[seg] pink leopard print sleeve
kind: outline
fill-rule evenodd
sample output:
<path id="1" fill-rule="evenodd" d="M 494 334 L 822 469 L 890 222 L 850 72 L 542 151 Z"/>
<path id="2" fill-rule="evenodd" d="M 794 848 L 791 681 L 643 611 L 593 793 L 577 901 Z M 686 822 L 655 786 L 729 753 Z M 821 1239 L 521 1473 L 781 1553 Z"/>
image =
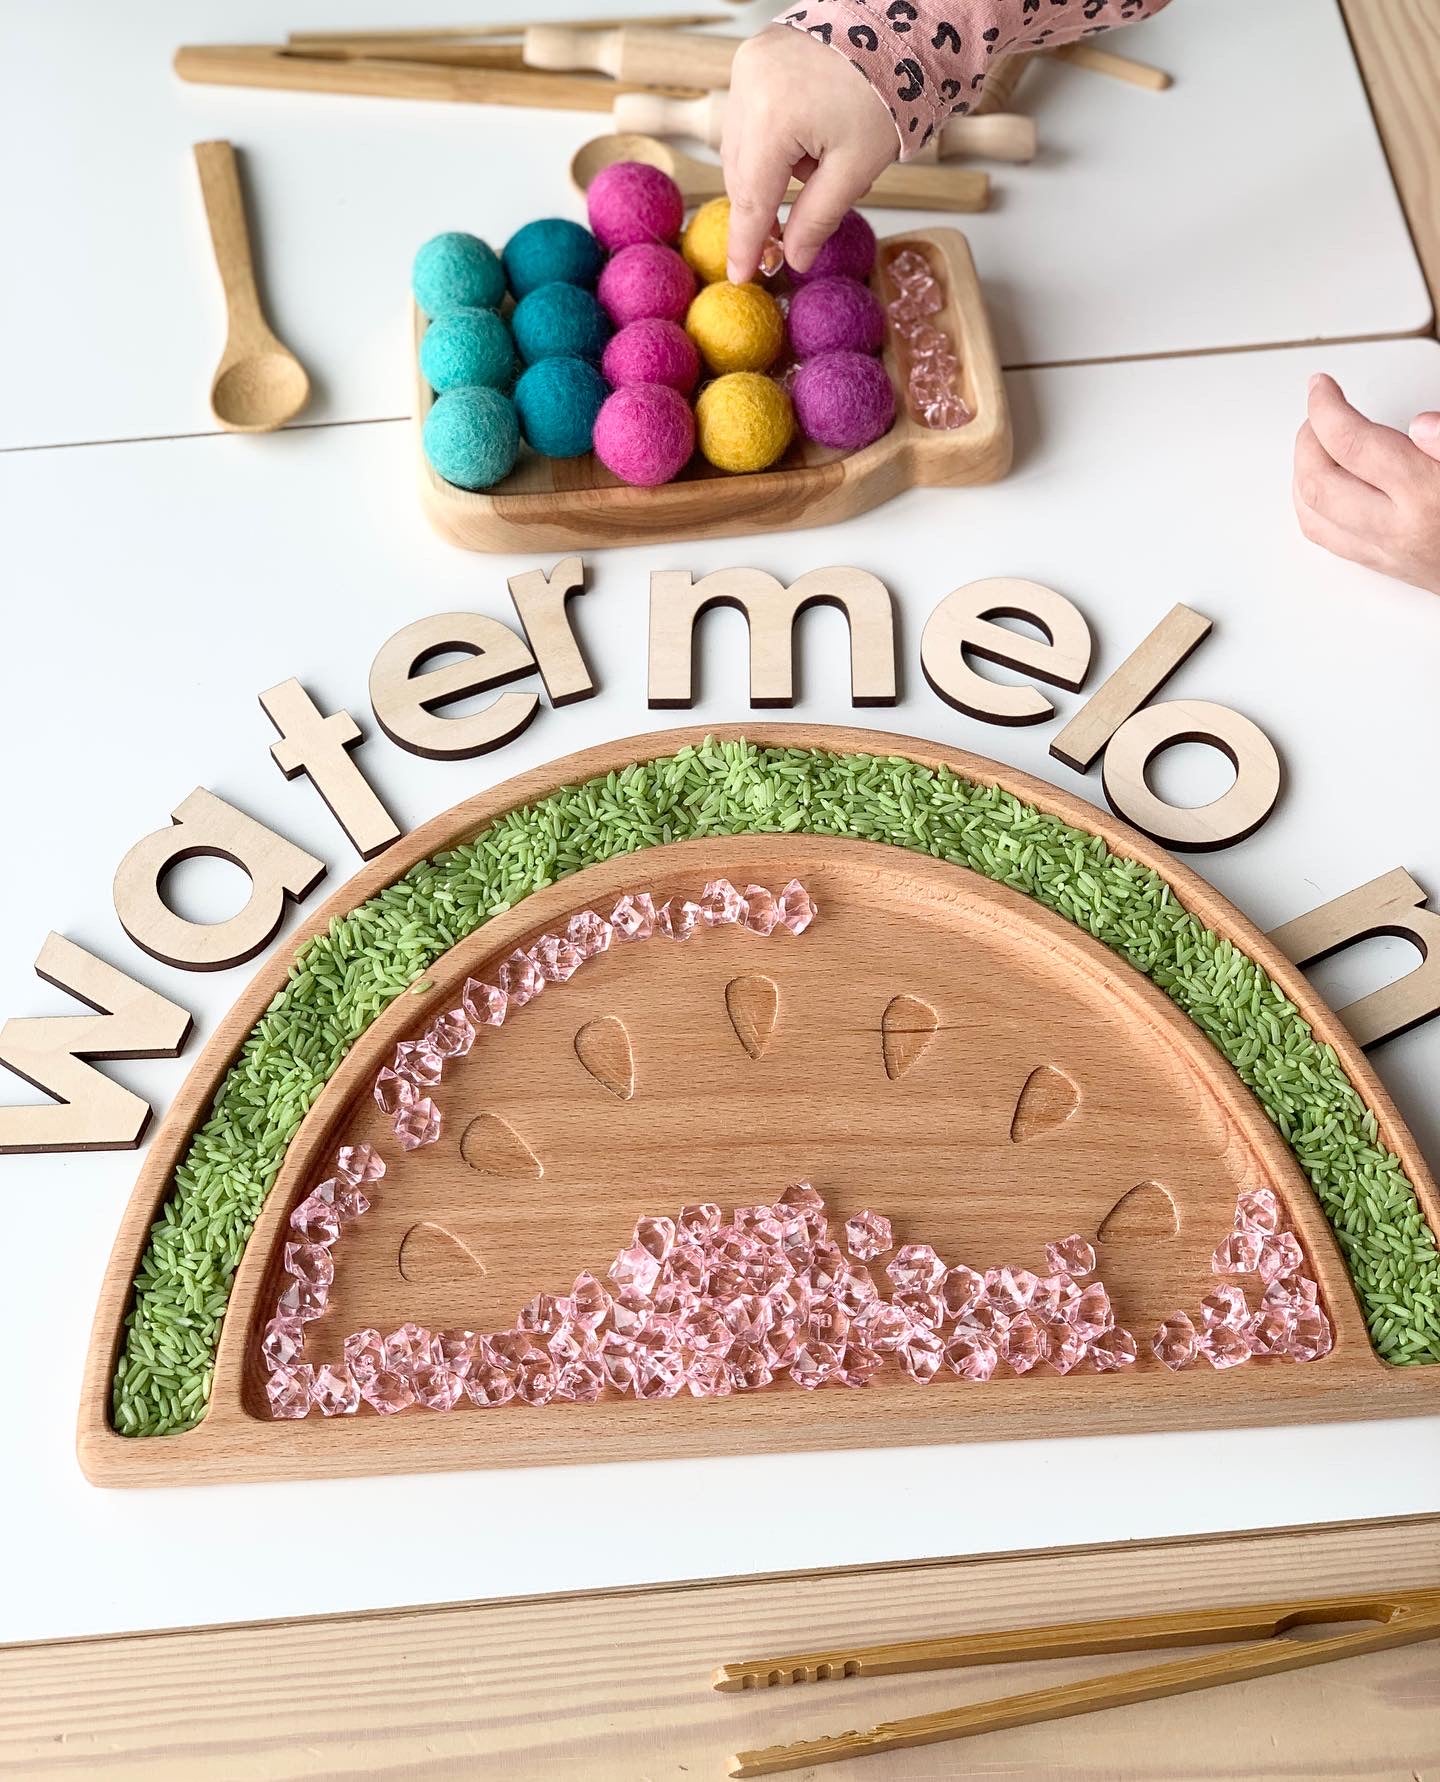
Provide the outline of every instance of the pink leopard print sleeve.
<path id="1" fill-rule="evenodd" d="M 892 112 L 900 139 L 902 160 L 918 151 L 948 116 L 969 112 L 978 101 L 991 61 L 1017 51 L 1060 44 L 1154 15 L 1168 0 L 805 0 L 780 14 L 776 22 L 804 31 L 844 55 L 869 80 Z"/>

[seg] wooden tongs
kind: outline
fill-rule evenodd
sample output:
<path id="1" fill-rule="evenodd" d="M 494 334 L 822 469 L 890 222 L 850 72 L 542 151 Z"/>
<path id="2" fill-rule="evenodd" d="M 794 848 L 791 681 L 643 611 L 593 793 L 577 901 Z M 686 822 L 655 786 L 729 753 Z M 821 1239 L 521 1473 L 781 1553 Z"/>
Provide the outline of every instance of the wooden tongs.
<path id="1" fill-rule="evenodd" d="M 1440 1589 L 1294 1601 L 1072 1623 L 865 1647 L 853 1646 L 722 1665 L 711 1675 L 714 1689 L 728 1692 L 850 1677 L 889 1675 L 1056 1657 L 1083 1656 L 1251 1640 L 1269 1642 L 1250 1648 L 1200 1655 L 813 1739 L 740 1752 L 731 1762 L 730 1776 L 754 1777 L 924 1745 L 1252 1679 L 1440 1637 Z M 1370 1623 L 1354 1632 L 1308 1641 L 1276 1639 L 1296 1626 L 1350 1621 Z"/>

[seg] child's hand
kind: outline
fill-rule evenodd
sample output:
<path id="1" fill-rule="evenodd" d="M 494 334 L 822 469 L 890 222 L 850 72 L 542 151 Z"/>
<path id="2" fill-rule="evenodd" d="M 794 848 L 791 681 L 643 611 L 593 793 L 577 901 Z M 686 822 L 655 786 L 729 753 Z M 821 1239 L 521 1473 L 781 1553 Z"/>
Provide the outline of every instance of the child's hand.
<path id="1" fill-rule="evenodd" d="M 1300 428 L 1295 447 L 1293 497 L 1302 532 L 1311 541 L 1339 555 L 1440 595 L 1440 413 L 1424 413 L 1412 422 L 1409 436 L 1370 421 L 1351 406 L 1333 379 L 1320 374 L 1311 379 L 1307 422 Z"/>
<path id="2" fill-rule="evenodd" d="M 737 284 L 753 279 L 791 176 L 806 183 L 787 216 L 783 237 L 787 259 L 799 272 L 807 270 L 846 210 L 868 191 L 876 176 L 898 156 L 899 138 L 887 104 L 844 57 L 800 31 L 777 25 L 742 43 L 734 61 L 723 132 L 722 159 L 731 206 L 727 274 Z"/>

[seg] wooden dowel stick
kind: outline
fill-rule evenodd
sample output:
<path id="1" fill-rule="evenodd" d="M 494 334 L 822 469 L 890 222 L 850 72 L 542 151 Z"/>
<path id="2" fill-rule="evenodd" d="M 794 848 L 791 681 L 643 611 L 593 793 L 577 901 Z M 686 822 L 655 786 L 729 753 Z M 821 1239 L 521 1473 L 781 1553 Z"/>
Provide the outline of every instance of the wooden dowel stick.
<path id="1" fill-rule="evenodd" d="M 396 28 L 384 30 L 343 30 L 287 33 L 287 43 L 296 47 L 347 45 L 387 46 L 396 41 L 426 40 L 433 42 L 514 37 L 522 37 L 530 21 L 464 26 Z M 640 25 L 657 29 L 680 29 L 727 21 L 730 15 L 712 12 L 659 16 L 618 16 L 560 21 L 572 29 L 593 30 L 618 28 L 629 25 Z"/>
<path id="2" fill-rule="evenodd" d="M 1163 91 L 1173 84 L 1173 77 L 1163 70 L 1099 47 L 1092 43 L 1072 43 L 1059 46 L 1044 52 L 1058 59 L 1151 91 Z"/>

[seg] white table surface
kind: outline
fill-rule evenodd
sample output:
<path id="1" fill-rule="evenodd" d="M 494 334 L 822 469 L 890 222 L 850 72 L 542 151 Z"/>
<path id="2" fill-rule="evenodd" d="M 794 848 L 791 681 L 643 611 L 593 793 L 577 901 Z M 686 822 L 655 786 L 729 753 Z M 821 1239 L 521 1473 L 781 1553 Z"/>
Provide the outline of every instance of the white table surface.
<path id="1" fill-rule="evenodd" d="M 1440 1509 L 1440 1420 L 665 1463 L 164 1491 L 101 1492 L 83 1481 L 72 1451 L 76 1405 L 95 1296 L 139 1160 L 112 1154 L 0 1159 L 7 1279 L 0 1315 L 5 1374 L 0 1466 L 8 1531 L 0 1639 L 53 1636 Z M 944 592 L 972 578 L 1010 573 L 1050 583 L 1079 602 L 1098 636 L 1092 689 L 1177 598 L 1214 616 L 1216 632 L 1175 679 L 1173 691 L 1230 701 L 1267 727 L 1289 766 L 1281 806 L 1255 838 L 1198 864 L 1264 927 L 1276 924 L 1401 862 L 1440 894 L 1440 835 L 1428 789 L 1439 746 L 1440 602 L 1327 557 L 1300 539 L 1288 507 L 1289 449 L 1309 370 L 1328 366 L 1367 408 L 1399 424 L 1440 397 L 1440 344 L 1391 343 L 1017 374 L 1010 380 L 1020 445 L 1016 473 L 992 489 L 912 492 L 877 513 L 822 532 L 594 554 L 591 593 L 574 608 L 602 692 L 590 702 L 543 713 L 516 744 L 472 763 L 422 762 L 372 735 L 360 758 L 405 827 L 519 771 L 587 744 L 675 721 L 644 706 L 644 638 L 650 570 L 755 563 L 788 577 L 829 562 L 867 566 L 887 579 L 900 609 L 904 699 L 892 714 L 851 710 L 844 622 L 828 610 L 803 620 L 800 720 L 879 723 L 970 748 L 1097 798 L 1097 775 L 1076 776 L 1045 753 L 1058 723 L 1017 731 L 962 718 L 930 693 L 917 666 L 922 621 Z M 10 595 L 0 681 L 7 870 L 0 878 L 0 1012 L 59 1013 L 67 1004 L 29 969 L 46 930 L 56 927 L 197 1011 L 195 1050 L 247 981 L 247 969 L 191 975 L 154 965 L 123 939 L 108 899 L 114 863 L 198 782 L 239 803 L 330 862 L 324 896 L 357 865 L 312 788 L 280 778 L 255 694 L 289 674 L 365 721 L 368 663 L 391 632 L 425 614 L 462 606 L 509 618 L 505 576 L 536 561 L 465 555 L 431 536 L 415 505 L 407 426 L 383 423 L 253 440 L 219 437 L 0 457 L 0 528 Z M 1440 1162 L 1440 1022 L 1380 1048 L 1375 1061 L 1430 1156 Z M 745 626 L 737 613 L 706 620 L 699 722 L 745 718 Z M 1325 979 L 1337 1002 L 1395 973 L 1412 956 L 1402 942 L 1383 942 Z M 105 1066 L 165 1108 L 186 1068 L 174 1061 Z M 1190 749 L 1166 760 L 1163 784 L 1196 793 L 1217 783 L 1213 756 Z M 227 869 L 183 868 L 187 908 L 216 915 Z M 1057 694 L 1062 720 L 1084 697 Z"/>
<path id="2" fill-rule="evenodd" d="M 305 15 L 289 0 L 149 0 L 141 7 L 11 2 L 0 14 L 0 233 L 9 248 L 8 275 L 0 284 L 0 337 L 10 343 L 0 379 L 0 448 L 212 432 L 207 386 L 224 337 L 221 305 L 189 145 L 223 135 L 242 148 L 271 320 L 313 372 L 314 397 L 304 422 L 386 418 L 410 413 L 410 369 L 394 335 L 415 247 L 436 230 L 469 227 L 497 242 L 536 214 L 583 214 L 566 172 L 574 148 L 609 127 L 607 116 L 190 86 L 169 72 L 179 42 L 277 41 Z M 1039 115 L 1044 153 L 1032 167 L 994 166 L 995 208 L 959 221 L 972 239 L 1007 365 L 1414 333 L 1426 325 L 1431 308 L 1334 0 L 1177 0 L 1157 19 L 1121 33 L 1116 45 L 1171 70 L 1177 85 L 1160 96 L 1063 66 L 1033 72 L 1021 97 Z M 431 0 L 426 20 L 514 17 L 514 0 Z M 347 0 L 333 15 L 351 27 L 396 23 L 394 0 Z M 875 212 L 882 233 L 931 220 L 922 213 Z M 575 13 L 573 0 L 540 0 L 535 14 Z M 677 11 L 680 0 L 633 0 L 632 10 Z M 758 0 L 738 16 L 756 22 L 779 8 Z"/>

